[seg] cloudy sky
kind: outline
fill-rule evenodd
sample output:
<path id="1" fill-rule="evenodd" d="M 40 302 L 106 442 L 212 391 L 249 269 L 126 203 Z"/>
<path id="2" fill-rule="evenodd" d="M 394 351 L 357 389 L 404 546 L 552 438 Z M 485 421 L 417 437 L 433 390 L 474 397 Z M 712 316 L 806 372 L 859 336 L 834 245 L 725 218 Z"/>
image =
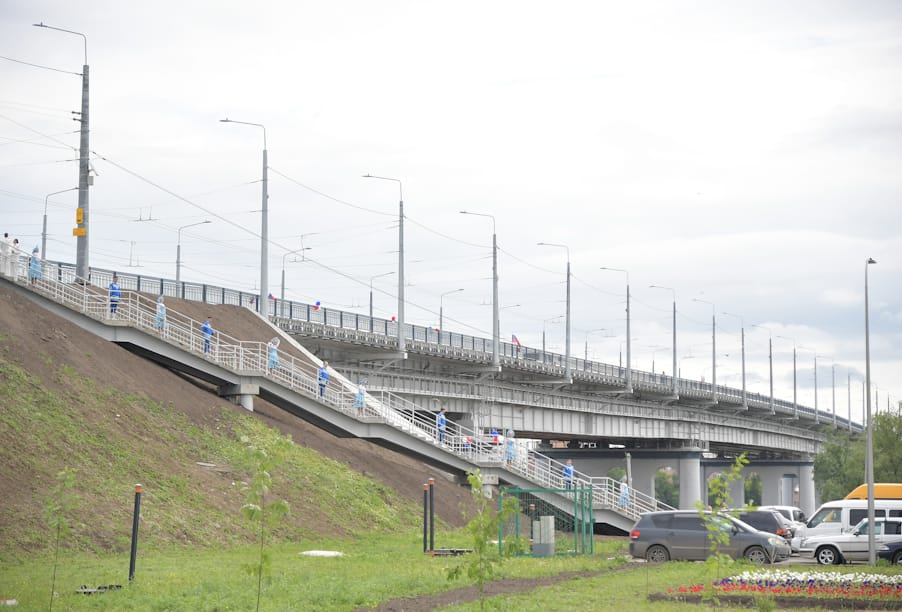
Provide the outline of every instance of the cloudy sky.
<path id="1" fill-rule="evenodd" d="M 864 367 L 864 277 L 867 257 L 879 262 L 869 268 L 872 377 L 880 408 L 902 399 L 902 46 L 902 6 L 897 2 L 429 2 L 156 2 L 0 0 L 0 228 L 28 245 L 39 244 L 45 195 L 77 185 L 79 75 L 85 57 L 82 37 L 32 26 L 38 22 L 86 34 L 91 80 L 91 146 L 96 177 L 90 196 L 92 266 L 174 278 L 178 227 L 211 220 L 182 231 L 182 279 L 251 290 L 259 288 L 262 129 L 219 122 L 224 118 L 265 124 L 270 171 L 270 292 L 279 296 L 284 264 L 286 297 L 366 313 L 372 281 L 376 316 L 397 315 L 398 183 L 360 178 L 366 173 L 400 179 L 405 202 L 406 321 L 436 327 L 443 306 L 445 329 L 491 336 L 491 219 L 459 214 L 462 209 L 494 216 L 500 246 L 501 337 L 540 347 L 544 328 L 548 349 L 564 352 L 565 272 L 568 256 L 572 267 L 572 354 L 613 363 L 625 358 L 625 285 L 629 274 L 634 368 L 672 373 L 671 294 L 650 284 L 676 290 L 679 367 L 684 377 L 711 380 L 711 315 L 716 315 L 717 382 L 741 387 L 741 328 L 745 326 L 748 390 L 768 394 L 768 338 L 773 338 L 775 395 L 792 401 L 792 345 L 797 349 L 799 402 L 813 406 L 816 354 L 819 409 L 832 410 L 834 371 L 837 412 L 848 413 L 847 376 L 852 376 L 852 418 L 860 421 Z M 74 191 L 48 198 L 48 258 L 75 262 Z"/>

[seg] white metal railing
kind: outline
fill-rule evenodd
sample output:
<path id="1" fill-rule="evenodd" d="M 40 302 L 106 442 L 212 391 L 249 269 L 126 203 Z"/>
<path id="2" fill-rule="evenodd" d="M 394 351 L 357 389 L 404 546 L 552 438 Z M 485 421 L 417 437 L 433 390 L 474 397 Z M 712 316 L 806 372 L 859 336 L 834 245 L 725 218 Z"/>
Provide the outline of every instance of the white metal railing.
<path id="1" fill-rule="evenodd" d="M 318 366 L 310 361 L 276 350 L 279 366 L 270 370 L 268 342 L 242 341 L 218 330 L 212 337 L 209 350 L 205 352 L 205 336 L 201 331 L 202 322 L 167 307 L 164 322 L 157 319 L 157 302 L 134 291 L 122 291 L 115 313 L 111 312 L 108 294 L 89 284 L 69 283 L 46 277 L 35 281 L 33 290 L 60 304 L 94 319 L 113 325 L 126 325 L 154 335 L 186 352 L 199 354 L 214 363 L 235 373 L 260 375 L 305 396 L 312 397 L 352 418 L 377 419 L 415 438 L 428 442 L 471 463 L 504 468 L 544 488 L 566 489 L 563 473 L 563 464 L 536 451 L 529 440 L 513 439 L 513 456 L 510 462 L 505 461 L 508 454 L 506 438 L 494 439 L 474 429 L 447 420 L 444 432 L 440 436 L 435 413 L 389 391 L 382 390 L 366 394 L 362 414 L 355 405 L 356 389 L 327 387 L 322 397 L 319 397 Z M 573 485 L 592 485 L 594 489 L 594 506 L 614 509 L 631 518 L 646 510 L 666 507 L 642 493 L 634 493 L 631 505 L 620 509 L 613 501 L 610 493 L 617 484 L 613 479 L 593 477 L 574 471 Z"/>

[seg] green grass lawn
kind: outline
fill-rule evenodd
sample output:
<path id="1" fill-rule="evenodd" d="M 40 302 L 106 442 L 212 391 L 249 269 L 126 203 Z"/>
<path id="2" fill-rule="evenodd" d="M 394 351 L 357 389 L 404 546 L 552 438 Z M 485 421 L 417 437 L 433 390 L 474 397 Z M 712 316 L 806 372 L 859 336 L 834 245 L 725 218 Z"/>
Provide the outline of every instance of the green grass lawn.
<path id="1" fill-rule="evenodd" d="M 413 532 L 400 536 L 380 536 L 280 544 L 269 547 L 273 569 L 263 588 L 261 610 L 350 610 L 360 607 L 372 607 L 397 597 L 436 593 L 470 584 L 465 580 L 449 583 L 446 578 L 446 567 L 460 562 L 460 558 L 423 556 L 421 533 Z M 253 610 L 256 606 L 256 579 L 241 568 L 256 561 L 259 547 L 243 546 L 223 550 L 175 549 L 139 551 L 134 584 L 128 585 L 129 555 L 63 554 L 59 559 L 53 608 L 57 610 Z M 593 557 L 511 558 L 501 566 L 500 577 L 551 577 L 565 572 L 596 571 L 622 567 L 604 575 L 575 578 L 522 593 L 487 598 L 487 610 L 698 610 L 698 605 L 647 601 L 647 595 L 682 586 L 711 583 L 716 577 L 709 566 L 699 563 L 670 563 L 654 567 L 640 562 L 623 567 L 625 540 L 599 542 Z M 19 610 L 49 610 L 53 560 L 49 554 L 0 561 L 0 598 L 16 598 Z M 74 593 L 82 585 L 93 586 L 122 584 L 123 590 L 88 596 Z M 301 551 L 310 550 L 338 550 L 345 556 L 332 558 L 301 556 Z M 465 546 L 462 535 L 445 533 L 443 546 Z M 479 601 L 445 609 L 479 610 Z M 735 574 L 747 565 L 724 569 L 723 575 Z M 898 574 L 896 567 L 876 569 Z"/>

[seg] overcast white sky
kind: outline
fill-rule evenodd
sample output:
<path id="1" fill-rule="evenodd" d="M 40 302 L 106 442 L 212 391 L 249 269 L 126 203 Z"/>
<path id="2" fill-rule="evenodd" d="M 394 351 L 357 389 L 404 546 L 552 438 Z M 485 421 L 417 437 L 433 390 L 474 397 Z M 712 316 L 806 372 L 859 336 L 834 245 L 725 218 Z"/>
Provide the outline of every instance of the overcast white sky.
<path id="1" fill-rule="evenodd" d="M 864 275 L 867 256 L 879 261 L 869 269 L 872 375 L 881 409 L 902 397 L 902 264 L 902 4 L 895 2 L 368 2 L 156 2 L 0 0 L 0 56 L 78 73 L 85 58 L 81 37 L 31 26 L 38 22 L 86 34 L 91 78 L 91 147 L 97 176 L 90 197 L 92 266 L 174 278 L 178 227 L 209 219 L 212 223 L 182 230 L 183 279 L 252 290 L 259 286 L 261 130 L 218 122 L 222 118 L 265 124 L 270 168 L 270 291 L 278 297 L 284 261 L 288 298 L 366 313 L 371 277 L 397 270 L 397 184 L 360 178 L 367 173 L 401 179 L 405 201 L 406 321 L 435 327 L 443 303 L 446 329 L 491 336 L 491 220 L 458 213 L 460 209 L 495 215 L 500 253 L 502 337 L 541 347 L 543 325 L 549 349 L 564 352 L 565 275 L 567 252 L 537 242 L 567 244 L 572 270 L 572 354 L 617 364 L 625 337 L 625 275 L 601 267 L 629 269 L 634 369 L 671 372 L 671 292 L 648 288 L 654 284 L 676 289 L 679 363 L 684 378 L 711 378 L 711 315 L 717 314 L 717 382 L 741 388 L 740 327 L 745 324 L 748 390 L 768 393 L 767 344 L 773 336 L 776 396 L 792 401 L 792 340 L 798 348 L 799 402 L 814 406 L 814 358 L 818 355 L 818 407 L 830 411 L 834 363 L 838 414 L 848 413 L 847 373 L 852 372 L 852 417 L 860 421 L 864 367 Z M 77 125 L 69 112 L 80 108 L 80 77 L 0 59 L 0 227 L 30 247 L 39 243 L 45 195 L 77 185 Z M 77 191 L 49 198 L 48 258 L 75 262 L 74 215 Z M 397 274 L 374 280 L 376 316 L 397 315 Z M 283 256 L 303 244 L 307 261 Z"/>

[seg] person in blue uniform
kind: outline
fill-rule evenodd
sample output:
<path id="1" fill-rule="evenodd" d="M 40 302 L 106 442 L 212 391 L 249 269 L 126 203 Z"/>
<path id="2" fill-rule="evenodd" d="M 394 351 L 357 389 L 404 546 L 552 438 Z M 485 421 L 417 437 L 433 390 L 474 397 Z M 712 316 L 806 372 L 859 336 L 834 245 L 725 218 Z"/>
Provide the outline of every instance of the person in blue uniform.
<path id="1" fill-rule="evenodd" d="M 110 310 L 111 316 L 115 317 L 119 301 L 121 297 L 121 290 L 118 281 L 118 276 L 114 275 L 109 286 L 109 290 Z"/>

